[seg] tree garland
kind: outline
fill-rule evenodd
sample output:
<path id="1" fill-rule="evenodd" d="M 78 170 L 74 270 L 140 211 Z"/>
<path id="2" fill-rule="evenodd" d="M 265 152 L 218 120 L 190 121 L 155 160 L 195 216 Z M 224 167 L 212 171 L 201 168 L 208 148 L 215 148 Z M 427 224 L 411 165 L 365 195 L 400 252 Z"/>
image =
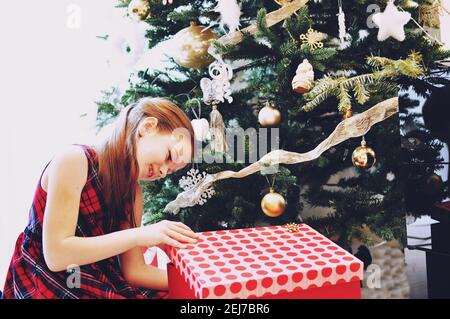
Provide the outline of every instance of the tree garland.
<path id="1" fill-rule="evenodd" d="M 282 150 L 275 150 L 265 155 L 258 161 L 238 171 L 234 171 L 228 170 L 208 175 L 189 190 L 179 193 L 176 199 L 167 204 L 164 210 L 167 212 L 178 213 L 181 208 L 195 206 L 202 194 L 216 181 L 231 178 L 242 178 L 262 170 L 268 167 L 279 164 L 296 164 L 316 159 L 324 152 L 330 148 L 348 139 L 365 135 L 370 129 L 374 125 L 388 118 L 399 111 L 398 100 L 398 96 L 382 101 L 364 112 L 360 113 L 340 122 L 329 136 L 311 151 L 304 153 L 299 153 Z"/>

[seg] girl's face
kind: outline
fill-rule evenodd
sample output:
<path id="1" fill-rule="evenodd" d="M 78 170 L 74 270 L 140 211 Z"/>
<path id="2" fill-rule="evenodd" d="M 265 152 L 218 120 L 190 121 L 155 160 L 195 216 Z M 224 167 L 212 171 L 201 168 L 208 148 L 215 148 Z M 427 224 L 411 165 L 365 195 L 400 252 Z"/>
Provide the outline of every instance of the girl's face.
<path id="1" fill-rule="evenodd" d="M 186 130 L 176 130 L 171 133 L 163 133 L 158 130 L 157 126 L 158 120 L 153 117 L 148 117 L 139 124 L 138 131 L 138 137 L 136 143 L 136 154 L 139 167 L 139 175 L 138 179 L 142 181 L 150 181 L 160 179 L 173 172 L 186 166 L 191 160 L 193 152 L 190 139 Z"/>

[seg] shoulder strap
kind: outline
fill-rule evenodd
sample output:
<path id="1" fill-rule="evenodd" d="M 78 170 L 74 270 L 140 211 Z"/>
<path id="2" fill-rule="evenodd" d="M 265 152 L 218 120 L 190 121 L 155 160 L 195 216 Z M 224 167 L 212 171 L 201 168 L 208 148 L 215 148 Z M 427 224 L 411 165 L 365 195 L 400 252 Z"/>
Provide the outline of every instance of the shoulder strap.
<path id="1" fill-rule="evenodd" d="M 97 185 L 101 188 L 101 183 L 99 179 L 98 172 L 98 161 L 97 154 L 94 148 L 91 146 L 84 144 L 72 144 L 82 148 L 88 160 L 88 180 L 91 179 L 95 179 Z"/>

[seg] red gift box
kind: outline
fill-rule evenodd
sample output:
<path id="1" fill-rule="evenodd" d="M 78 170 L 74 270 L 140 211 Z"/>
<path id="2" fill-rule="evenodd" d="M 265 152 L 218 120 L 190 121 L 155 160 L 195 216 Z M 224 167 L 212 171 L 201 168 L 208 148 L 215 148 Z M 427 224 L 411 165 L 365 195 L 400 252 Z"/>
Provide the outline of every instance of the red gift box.
<path id="1" fill-rule="evenodd" d="M 187 249 L 182 249 L 166 246 L 165 250 L 171 261 L 168 266 L 169 288 L 169 298 L 322 298 L 361 298 L 360 281 L 363 277 L 363 263 L 355 257 L 307 225 L 297 224 L 294 232 L 289 232 L 285 226 L 275 226 L 215 231 L 200 233 L 197 243 L 188 245 Z"/>

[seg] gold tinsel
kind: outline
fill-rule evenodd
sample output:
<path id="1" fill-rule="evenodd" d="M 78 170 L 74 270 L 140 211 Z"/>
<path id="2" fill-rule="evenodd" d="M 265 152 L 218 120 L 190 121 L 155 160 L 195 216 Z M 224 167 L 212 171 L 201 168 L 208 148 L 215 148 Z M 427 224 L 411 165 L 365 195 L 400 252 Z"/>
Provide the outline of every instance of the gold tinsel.
<path id="1" fill-rule="evenodd" d="M 442 6 L 441 0 L 436 0 L 430 5 L 421 5 L 419 9 L 419 22 L 422 26 L 439 29 L 440 27 L 440 20 L 439 15 L 441 15 L 444 11 L 448 11 Z"/>

